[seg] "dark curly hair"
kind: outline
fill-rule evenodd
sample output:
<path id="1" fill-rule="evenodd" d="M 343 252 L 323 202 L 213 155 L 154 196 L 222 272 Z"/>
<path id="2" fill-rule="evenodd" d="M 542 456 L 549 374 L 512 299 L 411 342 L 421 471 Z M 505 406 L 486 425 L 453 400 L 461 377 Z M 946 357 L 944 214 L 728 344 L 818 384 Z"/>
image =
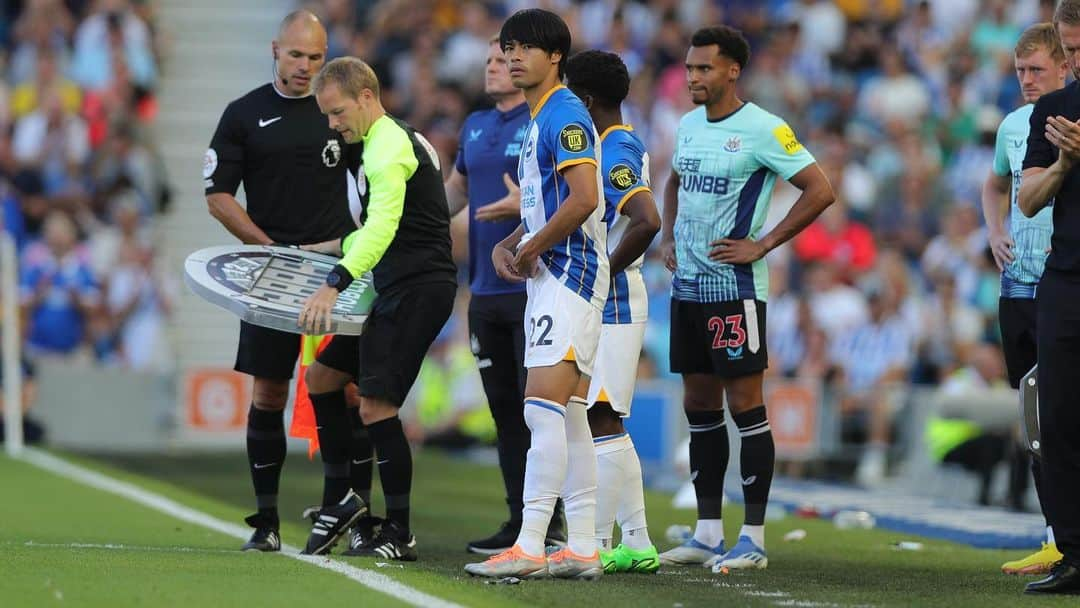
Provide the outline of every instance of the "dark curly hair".
<path id="1" fill-rule="evenodd" d="M 718 45 L 720 53 L 739 64 L 740 68 L 745 69 L 750 57 L 750 46 L 740 30 L 723 25 L 698 29 L 692 36 L 691 45 L 695 47 L 701 47 L 713 45 Z"/>
<path id="2" fill-rule="evenodd" d="M 567 87 L 580 96 L 589 95 L 603 107 L 617 109 L 629 93 L 630 79 L 626 65 L 616 53 L 594 50 L 578 52 L 569 59 L 566 68 Z"/>

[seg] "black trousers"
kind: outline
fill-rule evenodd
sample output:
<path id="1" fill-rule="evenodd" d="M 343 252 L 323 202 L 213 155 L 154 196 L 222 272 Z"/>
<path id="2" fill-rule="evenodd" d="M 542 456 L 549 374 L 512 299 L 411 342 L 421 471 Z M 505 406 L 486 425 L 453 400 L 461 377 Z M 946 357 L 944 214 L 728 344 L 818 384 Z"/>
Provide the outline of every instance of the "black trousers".
<path id="1" fill-rule="evenodd" d="M 1077 389 L 1077 380 L 1080 364 L 1080 275 L 1067 274 L 1047 268 L 1037 290 L 1037 321 L 1039 409 L 1041 437 L 1041 464 L 1043 503 L 1059 549 L 1071 564 L 1080 564 L 1080 400 Z"/>
<path id="2" fill-rule="evenodd" d="M 526 457 L 530 444 L 530 432 L 525 422 L 523 400 L 526 377 L 524 362 L 524 313 L 527 296 L 523 293 L 472 296 L 468 316 L 472 346 L 497 432 L 497 447 L 512 521 L 519 522 L 523 505 L 523 489 Z"/>

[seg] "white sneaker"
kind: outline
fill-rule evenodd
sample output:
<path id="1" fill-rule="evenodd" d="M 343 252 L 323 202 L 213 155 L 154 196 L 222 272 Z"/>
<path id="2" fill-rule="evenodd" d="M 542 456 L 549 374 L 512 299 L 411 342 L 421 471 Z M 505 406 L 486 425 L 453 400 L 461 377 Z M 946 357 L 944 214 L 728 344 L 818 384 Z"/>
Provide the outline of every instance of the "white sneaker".
<path id="1" fill-rule="evenodd" d="M 730 570 L 739 569 L 767 569 L 768 560 L 764 549 L 754 544 L 750 537 L 745 535 L 739 537 L 737 544 L 725 555 L 715 562 L 712 566 L 713 573 L 719 573 L 724 567 Z"/>
<path id="2" fill-rule="evenodd" d="M 716 547 L 710 547 L 692 538 L 682 544 L 659 555 L 660 563 L 664 565 L 704 565 L 711 560 L 725 553 L 723 541 Z"/>

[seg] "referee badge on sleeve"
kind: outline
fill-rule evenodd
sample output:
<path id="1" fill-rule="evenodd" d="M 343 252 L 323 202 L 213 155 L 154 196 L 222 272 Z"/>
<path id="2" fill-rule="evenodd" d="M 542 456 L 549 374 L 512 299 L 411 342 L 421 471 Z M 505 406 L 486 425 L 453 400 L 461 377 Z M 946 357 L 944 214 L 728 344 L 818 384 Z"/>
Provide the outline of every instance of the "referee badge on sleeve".
<path id="1" fill-rule="evenodd" d="M 560 144 L 563 149 L 572 153 L 577 153 L 587 149 L 588 143 L 585 131 L 579 124 L 570 124 L 563 128 L 560 134 Z"/>
<path id="2" fill-rule="evenodd" d="M 210 178 L 216 170 L 218 163 L 218 159 L 216 151 L 212 148 L 208 148 L 204 156 L 203 173 L 204 180 Z"/>

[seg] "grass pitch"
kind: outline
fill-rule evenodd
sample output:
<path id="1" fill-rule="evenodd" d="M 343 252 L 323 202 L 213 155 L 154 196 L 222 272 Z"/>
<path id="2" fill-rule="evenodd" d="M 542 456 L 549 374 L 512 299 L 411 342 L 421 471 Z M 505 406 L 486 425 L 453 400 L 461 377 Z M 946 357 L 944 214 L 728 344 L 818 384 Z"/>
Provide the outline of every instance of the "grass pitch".
<path id="1" fill-rule="evenodd" d="M 462 564 L 477 558 L 464 553 L 465 541 L 489 533 L 506 517 L 497 470 L 430 451 L 417 454 L 413 496 L 413 525 L 422 559 L 416 563 L 377 566 L 377 560 L 337 558 L 355 566 L 384 574 L 423 592 L 467 606 L 693 607 L 698 606 L 944 606 L 1076 606 L 1076 598 L 1023 597 L 1023 579 L 1000 575 L 999 564 L 1024 552 L 987 551 L 878 530 L 836 530 L 829 522 L 790 518 L 769 524 L 767 537 L 770 565 L 767 570 L 719 576 L 701 568 L 662 568 L 658 575 L 610 575 L 598 582 L 528 581 L 518 585 L 491 585 L 464 575 Z M 0 477 L 6 500 L 0 502 L 0 606 L 273 606 L 334 605 L 394 606 L 402 603 L 333 572 L 282 556 L 239 553 L 239 541 L 16 461 L 0 457 Z M 245 457 L 238 454 L 78 458 L 75 462 L 137 485 L 223 520 L 239 523 L 253 508 Z M 281 500 L 284 542 L 302 547 L 309 529 L 298 513 L 321 496 L 321 464 L 292 453 L 283 473 Z M 692 524 L 693 512 L 671 509 L 668 496 L 651 494 L 647 498 L 650 531 L 661 550 L 668 548 L 662 533 L 672 523 Z M 729 538 L 734 540 L 742 514 L 736 507 L 724 511 Z M 890 546 L 898 540 L 920 540 L 926 545 L 923 551 L 897 551 Z M 796 527 L 808 531 L 805 541 L 784 543 L 781 536 Z M 383 512 L 376 496 L 375 513 Z"/>

